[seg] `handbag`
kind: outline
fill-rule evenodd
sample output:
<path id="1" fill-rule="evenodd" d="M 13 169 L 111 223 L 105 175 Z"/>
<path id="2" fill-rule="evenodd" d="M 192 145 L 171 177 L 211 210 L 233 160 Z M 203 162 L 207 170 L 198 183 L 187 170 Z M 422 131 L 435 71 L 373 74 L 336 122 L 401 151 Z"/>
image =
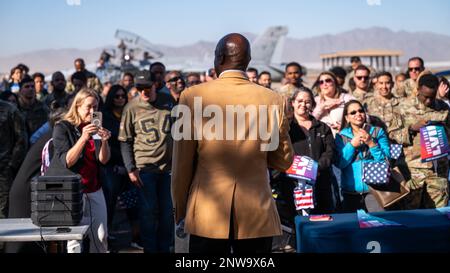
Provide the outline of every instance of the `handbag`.
<path id="1" fill-rule="evenodd" d="M 390 166 L 389 162 L 385 161 L 381 162 L 363 162 L 363 174 L 362 181 L 368 185 L 381 185 L 386 184 L 389 182 L 390 178 Z"/>
<path id="2" fill-rule="evenodd" d="M 369 185 L 369 190 L 371 194 L 373 194 L 379 205 L 385 208 L 390 206 L 397 202 L 409 194 L 410 191 L 406 184 L 406 180 L 403 176 L 398 167 L 391 168 L 391 173 L 390 178 L 388 183 L 376 185 Z"/>

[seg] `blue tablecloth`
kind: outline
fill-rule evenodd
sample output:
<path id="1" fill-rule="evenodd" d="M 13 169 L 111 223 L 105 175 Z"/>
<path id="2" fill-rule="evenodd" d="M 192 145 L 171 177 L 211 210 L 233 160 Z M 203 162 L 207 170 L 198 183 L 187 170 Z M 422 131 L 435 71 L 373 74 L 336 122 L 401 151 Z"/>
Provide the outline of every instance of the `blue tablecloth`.
<path id="1" fill-rule="evenodd" d="M 372 213 L 372 215 L 396 222 L 402 224 L 402 226 L 394 226 L 360 229 L 356 213 L 332 214 L 333 220 L 325 222 L 315 222 L 309 221 L 309 217 L 299 216 L 295 218 L 297 246 L 298 253 L 330 253 L 343 252 L 347 253 L 352 252 L 362 253 L 379 252 L 384 253 L 407 252 L 450 252 L 450 219 L 444 214 L 434 209 L 395 211 Z"/>

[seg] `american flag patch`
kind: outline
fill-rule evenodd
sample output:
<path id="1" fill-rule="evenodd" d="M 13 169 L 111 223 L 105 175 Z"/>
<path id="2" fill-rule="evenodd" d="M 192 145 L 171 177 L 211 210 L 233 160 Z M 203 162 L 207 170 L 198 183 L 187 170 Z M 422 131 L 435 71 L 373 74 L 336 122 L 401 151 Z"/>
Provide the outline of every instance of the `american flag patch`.
<path id="1" fill-rule="evenodd" d="M 400 156 L 401 155 L 403 146 L 400 144 L 391 144 L 390 147 L 390 154 L 391 158 L 397 160 Z"/>
<path id="2" fill-rule="evenodd" d="M 296 210 L 298 210 L 314 208 L 313 195 L 313 190 L 312 186 L 306 184 L 304 190 L 300 187 L 296 187 L 294 190 L 294 200 L 296 208 Z"/>

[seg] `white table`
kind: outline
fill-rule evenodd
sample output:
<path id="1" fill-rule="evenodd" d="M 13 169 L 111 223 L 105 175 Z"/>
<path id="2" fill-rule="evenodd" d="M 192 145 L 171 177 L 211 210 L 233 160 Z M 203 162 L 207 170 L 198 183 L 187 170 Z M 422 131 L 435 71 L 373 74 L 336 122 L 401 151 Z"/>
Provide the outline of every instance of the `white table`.
<path id="1" fill-rule="evenodd" d="M 30 242 L 37 241 L 35 242 L 46 241 L 66 241 L 73 240 L 80 241 L 81 246 L 81 242 L 88 231 L 89 225 L 75 226 L 67 226 L 71 229 L 69 232 L 59 233 L 57 231 L 57 227 L 40 227 L 33 224 L 31 218 L 12 218 L 8 219 L 0 219 L 0 242 Z M 81 252 L 81 249 L 77 249 L 76 252 Z"/>

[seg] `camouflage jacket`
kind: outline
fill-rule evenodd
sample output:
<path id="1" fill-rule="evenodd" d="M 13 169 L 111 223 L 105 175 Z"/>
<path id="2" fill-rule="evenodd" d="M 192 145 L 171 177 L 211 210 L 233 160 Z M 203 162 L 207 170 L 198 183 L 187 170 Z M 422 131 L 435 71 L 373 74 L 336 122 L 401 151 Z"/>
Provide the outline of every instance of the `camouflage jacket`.
<path id="1" fill-rule="evenodd" d="M 416 92 L 417 86 L 416 82 L 415 81 L 411 79 L 406 79 L 401 86 L 397 86 L 393 88 L 392 93 L 397 97 L 402 98 L 404 97 L 409 98 Z"/>
<path id="2" fill-rule="evenodd" d="M 352 92 L 352 94 L 354 97 L 356 99 L 361 102 L 365 107 L 366 105 L 366 101 L 374 96 L 373 92 L 364 91 L 357 88 Z"/>
<path id="3" fill-rule="evenodd" d="M 9 169 L 13 175 L 17 169 L 18 170 L 26 154 L 28 145 L 26 129 L 24 118 L 16 107 L 4 101 L 0 100 L 0 127 L 2 131 L 0 135 L 0 170 L 4 170 Z"/>
<path id="4" fill-rule="evenodd" d="M 412 125 L 415 124 L 421 120 L 434 121 L 442 122 L 446 130 L 447 138 L 450 136 L 450 121 L 449 108 L 442 100 L 436 100 L 430 108 L 426 106 L 415 97 L 406 100 L 400 104 L 400 112 L 405 122 L 405 127 L 408 128 Z M 409 132 L 410 137 L 409 141 L 403 143 L 407 163 L 409 168 L 422 169 L 432 169 L 433 167 L 432 162 L 421 163 L 421 154 L 420 133 L 413 132 Z M 447 157 L 438 160 L 438 175 L 442 177 L 447 177 L 448 173 L 448 165 L 449 163 Z"/>
<path id="5" fill-rule="evenodd" d="M 406 144 L 410 144 L 409 139 L 408 127 L 406 127 L 400 111 L 400 100 L 396 97 L 392 97 L 390 100 L 386 101 L 379 97 L 379 95 L 375 95 L 367 99 L 365 103 L 368 113 L 373 116 L 377 116 L 379 118 L 385 123 L 389 139 L 394 142 Z"/>

